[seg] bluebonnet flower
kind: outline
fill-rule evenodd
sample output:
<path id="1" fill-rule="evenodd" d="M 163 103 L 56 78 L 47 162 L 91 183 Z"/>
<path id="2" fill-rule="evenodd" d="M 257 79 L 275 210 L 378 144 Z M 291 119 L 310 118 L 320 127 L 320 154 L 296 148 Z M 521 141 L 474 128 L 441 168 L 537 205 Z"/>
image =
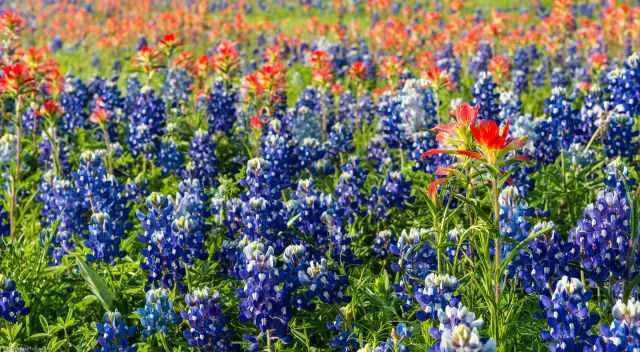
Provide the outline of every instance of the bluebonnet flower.
<path id="1" fill-rule="evenodd" d="M 220 80 L 216 80 L 207 99 L 208 129 L 209 133 L 213 134 L 217 132 L 229 133 L 237 119 L 237 106 L 239 97 L 237 91 L 232 88 L 225 87 L 224 82 Z"/>
<path id="2" fill-rule="evenodd" d="M 124 256 L 124 252 L 120 249 L 120 244 L 122 240 L 122 230 L 117 227 L 118 224 L 111 219 L 108 213 L 102 212 L 97 212 L 92 214 L 88 228 L 88 234 L 84 244 L 93 251 L 86 257 L 91 261 L 99 259 L 111 263 L 115 262 L 115 258 Z"/>
<path id="3" fill-rule="evenodd" d="M 335 198 L 329 211 L 331 216 L 340 224 L 349 223 L 353 221 L 356 215 L 361 214 L 361 208 L 364 204 L 364 197 L 362 189 L 366 180 L 366 174 L 360 165 L 358 159 L 353 159 L 343 167 L 343 171 L 338 178 L 338 183 L 334 192 Z"/>
<path id="4" fill-rule="evenodd" d="M 560 142 L 557 130 L 556 122 L 549 118 L 544 120 L 538 121 L 535 127 L 536 143 L 535 160 L 543 164 L 549 164 L 555 161 L 555 160 L 560 153 Z"/>
<path id="5" fill-rule="evenodd" d="M 146 292 L 144 307 L 136 310 L 136 312 L 140 318 L 140 322 L 143 328 L 142 332 L 143 336 L 148 337 L 156 333 L 160 333 L 164 335 L 168 334 L 170 328 L 174 325 L 178 323 L 178 315 L 173 309 L 173 303 L 169 297 L 169 291 L 161 288 L 162 289 L 151 289 Z"/>
<path id="6" fill-rule="evenodd" d="M 146 159 L 153 160 L 154 156 L 160 151 L 161 136 L 165 133 L 166 116 L 165 103 L 149 89 L 138 94 L 128 108 L 129 110 L 128 116 L 129 120 L 127 140 L 130 149 L 134 155 L 138 155 L 142 154 Z"/>
<path id="7" fill-rule="evenodd" d="M 215 152 L 216 148 L 216 144 L 212 136 L 202 129 L 195 132 L 190 144 L 189 155 L 192 163 L 189 170 L 193 178 L 198 179 L 203 187 L 208 188 L 216 185 L 216 179 L 218 168 L 217 169 L 218 163 Z"/>
<path id="8" fill-rule="evenodd" d="M 148 42 L 146 38 L 147 37 L 141 36 L 138 41 L 136 45 L 136 51 L 138 51 L 144 48 L 148 47 Z"/>
<path id="9" fill-rule="evenodd" d="M 455 295 L 455 292 L 458 287 L 458 280 L 454 277 L 445 274 L 431 273 L 424 279 L 424 286 L 418 288 L 415 294 L 415 298 L 421 308 L 416 314 L 416 318 L 421 321 L 428 320 L 433 320 L 437 319 L 437 314 L 447 306 L 456 307 L 460 301 L 460 295 Z"/>
<path id="10" fill-rule="evenodd" d="M 418 283 L 437 268 L 437 257 L 433 248 L 428 242 L 424 241 L 422 237 L 431 234 L 429 230 L 423 229 L 411 228 L 409 231 L 403 230 L 396 243 L 392 243 L 389 249 L 392 254 L 399 259 L 391 265 L 391 269 L 395 272 L 402 272 L 405 280 L 414 283 Z"/>
<path id="11" fill-rule="evenodd" d="M 321 120 L 322 108 L 319 101 L 320 97 L 320 93 L 313 87 L 307 87 L 302 91 L 295 104 L 292 132 L 296 139 L 301 141 L 307 138 L 321 140 L 322 122 Z"/>
<path id="12" fill-rule="evenodd" d="M 547 65 L 546 67 L 544 60 L 534 71 L 532 77 L 532 82 L 535 87 L 539 88 L 544 86 L 546 81 Z"/>
<path id="13" fill-rule="evenodd" d="M 124 254 L 120 249 L 120 243 L 126 236 L 126 230 L 131 226 L 128 221 L 129 209 L 124 198 L 124 188 L 113 175 L 107 173 L 102 152 L 86 152 L 81 155 L 79 169 L 72 174 L 77 188 L 77 196 L 82 197 L 82 209 L 92 212 L 89 228 L 89 233 L 84 243 L 93 252 L 86 257 L 91 261 L 98 260 L 112 263 L 115 258 Z M 72 216 L 78 217 L 77 213 Z"/>
<path id="14" fill-rule="evenodd" d="M 353 332 L 348 330 L 344 321 L 344 320 L 339 313 L 332 322 L 326 324 L 327 330 L 334 332 L 336 335 L 332 336 L 329 342 L 329 347 L 334 350 L 342 352 L 357 352 L 360 345 L 357 338 Z"/>
<path id="15" fill-rule="evenodd" d="M 551 73 L 550 81 L 551 83 L 551 87 L 554 88 L 566 88 L 568 85 L 568 79 L 566 76 L 564 71 L 559 67 L 554 67 Z"/>
<path id="16" fill-rule="evenodd" d="M 374 222 L 388 220 L 390 215 L 389 212 L 393 209 L 404 209 L 407 203 L 411 202 L 413 198 L 411 195 L 411 183 L 406 180 L 404 175 L 398 171 L 389 171 L 380 187 L 372 187 L 372 194 L 368 208 L 368 212 Z"/>
<path id="17" fill-rule="evenodd" d="M 406 81 L 398 95 L 398 99 L 400 100 L 399 113 L 401 115 L 402 123 L 407 135 L 428 130 L 434 127 L 437 123 L 437 98 L 429 87 L 429 82 L 422 80 L 411 79 Z"/>
<path id="18" fill-rule="evenodd" d="M 377 171 L 380 172 L 386 167 L 392 163 L 392 160 L 389 154 L 386 143 L 381 135 L 376 135 L 370 139 L 367 148 L 367 160 L 369 160 Z"/>
<path id="19" fill-rule="evenodd" d="M 311 167 L 315 163 L 324 157 L 325 151 L 323 147 L 317 139 L 311 138 L 304 138 L 299 144 L 297 149 L 298 161 L 300 169 L 307 169 Z"/>
<path id="20" fill-rule="evenodd" d="M 538 139 L 538 136 L 536 134 L 536 122 L 534 117 L 530 114 L 517 114 L 510 120 L 511 126 L 510 130 L 513 138 L 526 138 L 525 144 L 522 148 L 523 153 L 530 155 L 534 154 L 536 149 L 535 143 Z"/>
<path id="21" fill-rule="evenodd" d="M 53 147 L 50 140 L 48 135 L 42 132 L 42 137 L 41 141 L 38 146 L 39 150 L 38 160 L 43 169 L 48 170 L 54 169 L 54 163 L 55 165 Z M 70 170 L 68 151 L 67 145 L 63 139 L 58 139 L 58 156 L 60 163 L 61 171 L 60 169 L 61 174 L 65 174 Z M 50 131 L 50 135 L 55 136 L 51 131 Z"/>
<path id="22" fill-rule="evenodd" d="M 603 140 L 604 150 L 608 157 L 611 158 L 618 156 L 629 158 L 634 157 L 638 150 L 638 142 L 637 140 L 638 132 L 634 130 L 634 119 L 629 115 L 625 113 L 620 113 L 612 112 L 607 119 L 608 127 Z"/>
<path id="23" fill-rule="evenodd" d="M 389 94 L 385 94 L 380 99 L 378 105 L 378 112 L 380 116 L 379 125 L 380 134 L 382 135 L 389 148 L 402 148 L 407 142 L 408 137 L 405 129 L 403 126 L 403 116 L 401 112 L 401 105 L 402 101 L 397 97 L 393 97 Z"/>
<path id="24" fill-rule="evenodd" d="M 375 105 L 371 97 L 368 92 L 366 92 L 360 96 L 358 100 L 355 113 L 353 117 L 354 119 L 354 126 L 361 128 L 366 125 L 371 125 L 373 122 L 375 114 Z"/>
<path id="25" fill-rule="evenodd" d="M 129 113 L 131 108 L 135 102 L 135 100 L 138 96 L 142 90 L 142 84 L 139 79 L 137 73 L 128 75 L 125 83 L 126 87 L 127 95 L 125 99 L 125 105 L 127 109 L 127 113 Z"/>
<path id="26" fill-rule="evenodd" d="M 591 293 L 583 285 L 579 279 L 563 276 L 557 283 L 555 290 L 551 296 L 542 295 L 540 298 L 541 306 L 545 312 L 547 321 L 550 329 L 541 332 L 541 339 L 549 343 L 549 350 L 553 352 L 560 351 L 578 351 L 585 350 L 589 347 L 593 346 L 596 341 L 597 337 L 591 334 L 590 329 L 599 321 L 599 316 L 594 313 L 590 313 L 588 308 L 587 303 L 591 297 Z"/>
<path id="27" fill-rule="evenodd" d="M 240 183 L 247 189 L 241 196 L 241 201 L 232 201 L 226 209 L 227 217 L 224 223 L 234 232 L 240 232 L 250 240 L 268 239 L 278 250 L 283 249 L 282 235 L 287 227 L 286 210 L 283 203 L 280 199 L 282 189 L 280 179 L 275 177 L 276 170 L 272 168 L 269 162 L 259 158 L 255 158 L 247 161 L 246 176 Z"/>
<path id="28" fill-rule="evenodd" d="M 327 225 L 329 231 L 331 250 L 331 255 L 333 259 L 342 265 L 358 264 L 360 261 L 353 252 L 351 248 L 352 238 L 344 229 L 339 222 L 334 219 L 331 215 L 328 215 L 329 211 L 324 213 L 323 220 Z"/>
<path id="29" fill-rule="evenodd" d="M 327 268 L 326 258 L 321 258 L 320 262 L 310 261 L 305 271 L 298 271 L 298 278 L 301 284 L 308 289 L 304 294 L 308 300 L 317 297 L 325 304 L 332 304 L 337 303 L 341 304 L 350 302 L 351 297 L 346 295 L 345 292 L 348 285 L 348 279 L 346 276 L 337 274 Z"/>
<path id="30" fill-rule="evenodd" d="M 274 118 L 269 123 L 267 129 L 267 133 L 263 136 L 261 153 L 264 159 L 274 172 L 271 176 L 272 184 L 278 190 L 282 190 L 290 186 L 294 175 L 297 162 L 295 158 L 295 152 L 296 144 L 286 127 L 280 120 Z"/>
<path id="31" fill-rule="evenodd" d="M 50 46 L 49 46 L 52 52 L 54 53 L 58 51 L 63 48 L 63 43 L 59 35 L 56 35 L 52 40 Z"/>
<path id="32" fill-rule="evenodd" d="M 527 72 L 521 69 L 514 69 L 512 72 L 512 84 L 514 93 L 518 95 L 522 94 L 523 92 L 527 91 L 529 84 L 529 77 Z M 517 67 L 519 66 L 514 66 Z"/>
<path id="33" fill-rule="evenodd" d="M 531 63 L 534 59 L 531 54 L 528 50 L 528 48 L 523 47 L 519 47 L 516 51 L 513 56 L 513 67 L 517 68 L 516 72 L 517 70 L 523 72 L 527 77 L 529 72 Z"/>
<path id="34" fill-rule="evenodd" d="M 453 157 L 447 154 L 438 154 L 428 158 L 423 157 L 423 154 L 430 149 L 433 149 L 438 147 L 435 134 L 430 131 L 420 132 L 413 135 L 413 140 L 409 155 L 410 160 L 417 162 L 413 166 L 413 171 L 421 171 L 432 175 L 438 168 L 450 165 L 454 161 Z"/>
<path id="35" fill-rule="evenodd" d="M 88 118 L 88 114 L 86 108 L 89 102 L 89 92 L 87 86 L 78 78 L 67 76 L 64 81 L 63 90 L 60 94 L 59 101 L 60 105 L 63 109 L 63 113 L 59 120 L 59 128 L 64 133 L 74 132 L 78 127 L 83 127 L 86 125 Z"/>
<path id="36" fill-rule="evenodd" d="M 8 133 L 4 133 L 0 139 L 0 164 L 3 169 L 10 163 L 14 160 L 15 156 L 16 144 L 16 138 L 14 134 Z"/>
<path id="37" fill-rule="evenodd" d="M 136 352 L 136 347 L 130 344 L 129 340 L 135 335 L 136 331 L 135 327 L 130 327 L 126 325 L 120 313 L 116 310 L 115 312 L 108 312 L 104 314 L 104 323 L 97 323 L 96 328 L 98 335 L 97 341 L 99 345 L 95 352 Z"/>
<path id="38" fill-rule="evenodd" d="M 448 231 L 447 236 L 448 241 L 450 245 L 447 247 L 446 251 L 449 259 L 452 263 L 456 258 L 460 258 L 463 256 L 472 257 L 475 252 L 469 244 L 469 241 L 463 237 L 463 234 L 461 230 L 457 228 L 455 228 Z"/>
<path id="39" fill-rule="evenodd" d="M 329 241 L 327 228 L 326 224 L 322 222 L 322 217 L 330 204 L 329 198 L 326 194 L 319 192 L 311 179 L 303 179 L 298 182 L 298 186 L 288 207 L 289 213 L 289 218 L 294 219 L 293 224 L 303 236 L 311 236 L 313 243 L 319 246 L 326 245 Z"/>
<path id="40" fill-rule="evenodd" d="M 489 352 L 495 352 L 496 348 L 495 340 L 489 339 L 480 338 L 479 331 L 485 322 L 480 318 L 476 319 L 476 315 L 461 304 L 456 307 L 446 306 L 438 312 L 438 318 L 440 322 L 438 328 L 431 328 L 430 331 L 431 336 L 436 339 L 436 343 L 428 350 L 431 352 L 449 352 L 466 351 Z"/>
<path id="41" fill-rule="evenodd" d="M 580 109 L 580 119 L 582 123 L 582 129 L 584 134 L 590 136 L 593 134 L 600 123 L 606 107 L 603 97 L 602 91 L 598 85 L 593 85 L 585 96 Z"/>
<path id="42" fill-rule="evenodd" d="M 596 201 L 585 208 L 583 216 L 578 222 L 577 226 L 569 233 L 569 241 L 573 243 L 572 253 L 579 259 L 582 268 L 588 278 L 597 282 L 608 281 L 610 277 L 617 278 L 624 278 L 628 270 L 627 265 L 627 255 L 629 250 L 631 227 L 630 223 L 631 211 L 628 198 L 623 189 L 617 188 L 608 188 L 597 193 Z"/>
<path id="43" fill-rule="evenodd" d="M 22 118 L 22 125 L 24 129 L 24 133 L 31 134 L 36 134 L 40 128 L 41 118 L 35 110 L 31 106 L 22 114 L 21 120 Z"/>
<path id="44" fill-rule="evenodd" d="M 56 265 L 60 264 L 62 258 L 66 252 L 75 248 L 74 236 L 83 232 L 85 224 L 84 215 L 86 209 L 84 197 L 76 188 L 72 182 L 55 177 L 51 171 L 44 175 L 38 186 L 38 194 L 37 199 L 43 206 L 40 213 L 42 221 L 43 228 L 47 229 L 57 223 L 57 228 L 54 234 L 48 249 L 49 253 L 52 257 L 52 264 Z M 41 241 L 45 239 L 47 232 L 44 230 L 41 234 Z"/>
<path id="45" fill-rule="evenodd" d="M 113 141 L 115 140 L 116 132 L 115 128 L 118 122 L 120 122 L 123 114 L 123 109 L 127 108 L 126 112 L 130 113 L 129 107 L 125 106 L 125 102 L 117 85 L 117 77 L 113 77 L 108 80 L 99 77 L 95 77 L 87 87 L 90 99 L 89 106 L 89 111 L 93 111 L 98 107 L 102 108 L 110 113 L 107 122 L 107 128 Z"/>
<path id="46" fill-rule="evenodd" d="M 172 227 L 173 235 L 184 252 L 182 259 L 186 265 L 191 265 L 198 259 L 207 259 L 208 255 L 204 245 L 207 228 L 205 221 L 209 214 L 209 211 L 206 206 L 207 197 L 204 191 L 197 179 L 185 179 L 179 183 L 179 191 L 176 196 Z"/>
<path id="47" fill-rule="evenodd" d="M 179 68 L 172 68 L 167 70 L 166 76 L 161 90 L 161 94 L 164 101 L 168 103 L 173 107 L 177 106 L 188 101 L 191 96 L 192 92 L 191 86 L 194 80 L 186 70 Z"/>
<path id="48" fill-rule="evenodd" d="M 493 56 L 493 54 L 490 43 L 484 42 L 479 44 L 475 55 L 471 57 L 468 64 L 470 73 L 473 77 L 477 78 L 481 73 L 487 71 L 488 65 L 490 60 Z"/>
<path id="49" fill-rule="evenodd" d="M 15 282 L 12 279 L 4 278 L 2 289 L 0 291 L 0 317 L 6 320 L 11 324 L 15 324 L 20 317 L 28 314 L 29 310 L 26 306 L 21 294 L 16 288 Z"/>
<path id="50" fill-rule="evenodd" d="M 613 320 L 609 326 L 603 325 L 600 329 L 600 337 L 597 342 L 599 350 L 610 352 L 619 352 L 634 351 L 640 349 L 640 303 L 634 298 L 630 298 L 625 304 L 622 300 L 618 300 L 612 309 Z"/>
<path id="51" fill-rule="evenodd" d="M 358 128 L 355 120 L 356 108 L 356 100 L 351 91 L 347 90 L 340 94 L 337 110 L 336 117 L 336 121 L 348 125 L 352 129 Z"/>
<path id="52" fill-rule="evenodd" d="M 472 89 L 473 101 L 473 105 L 481 107 L 478 113 L 478 118 L 483 119 L 490 119 L 497 120 L 500 111 L 499 102 L 499 95 L 496 89 L 496 85 L 491 74 L 487 72 L 484 72 L 479 74 L 478 78 Z"/>
<path id="53" fill-rule="evenodd" d="M 400 323 L 392 329 L 391 335 L 388 339 L 378 346 L 374 348 L 373 352 L 409 352 L 409 348 L 404 345 L 403 342 L 404 339 L 410 337 L 411 334 L 407 326 L 403 323 Z"/>
<path id="54" fill-rule="evenodd" d="M 230 341 L 231 330 L 226 326 L 228 319 L 223 314 L 220 303 L 220 297 L 217 291 L 211 291 L 206 287 L 203 289 L 196 289 L 192 293 L 185 295 L 186 310 L 181 313 L 182 318 L 188 322 L 188 326 L 183 333 L 189 345 L 212 350 L 223 352 L 233 351 L 237 350 Z"/>
<path id="55" fill-rule="evenodd" d="M 595 161 L 595 152 L 591 149 L 586 149 L 582 144 L 573 143 L 567 151 L 567 159 L 572 165 L 585 167 L 589 165 Z"/>
<path id="56" fill-rule="evenodd" d="M 517 254 L 509 268 L 527 293 L 545 294 L 549 295 L 553 289 L 553 284 L 563 275 L 573 274 L 577 271 L 568 265 L 572 259 L 570 255 L 571 245 L 564 240 L 557 230 L 555 224 L 548 222 L 542 222 L 535 225 L 529 233 L 534 234 L 542 233 L 527 243 L 527 249 Z"/>
<path id="57" fill-rule="evenodd" d="M 158 152 L 157 157 L 157 162 L 161 169 L 163 175 L 165 176 L 174 171 L 180 173 L 179 171 L 182 167 L 184 162 L 184 158 L 183 154 L 179 151 L 176 142 L 172 139 L 167 138 L 163 138 L 160 143 Z"/>
<path id="58" fill-rule="evenodd" d="M 499 227 L 501 236 L 512 239 L 517 242 L 522 240 L 527 237 L 531 228 L 531 224 L 527 218 L 534 215 L 534 209 L 529 208 L 525 200 L 524 200 L 515 186 L 506 186 L 501 192 L 499 196 Z"/>
<path id="59" fill-rule="evenodd" d="M 240 321 L 245 322 L 252 322 L 259 330 L 262 338 L 266 338 L 268 330 L 270 339 L 279 339 L 287 343 L 290 339 L 288 332 L 288 324 L 291 314 L 287 305 L 286 297 L 282 297 L 279 285 L 279 271 L 276 265 L 276 261 L 272 247 L 266 248 L 261 242 L 249 242 L 243 249 L 243 259 L 247 267 L 241 275 L 245 286 L 237 291 L 240 299 Z"/>
<path id="60" fill-rule="evenodd" d="M 535 129 L 537 142 L 536 159 L 543 163 L 552 163 L 562 150 L 567 150 L 571 144 L 584 142 L 589 139 L 592 135 L 586 135 L 582 133 L 579 115 L 572 107 L 572 102 L 566 95 L 564 89 L 558 88 L 554 88 L 549 98 L 545 99 L 544 108 L 547 119 L 537 122 Z"/>
<path id="61" fill-rule="evenodd" d="M 614 69 L 607 75 L 608 81 L 607 90 L 609 94 L 608 104 L 609 108 L 614 109 L 621 113 L 626 113 L 631 116 L 636 116 L 640 110 L 640 93 L 638 90 L 638 78 L 634 76 L 634 72 L 625 68 L 620 69 Z"/>
<path id="62" fill-rule="evenodd" d="M 511 91 L 505 91 L 500 94 L 499 99 L 499 116 L 498 120 L 502 122 L 508 120 L 512 121 L 521 115 L 522 103 L 519 96 L 515 93 Z"/>
<path id="63" fill-rule="evenodd" d="M 179 290 L 183 290 L 182 279 L 186 273 L 183 261 L 184 252 L 177 237 L 172 232 L 172 221 L 174 208 L 173 199 L 154 192 L 147 197 L 146 204 L 148 211 L 147 215 L 138 210 L 137 216 L 143 227 L 143 233 L 138 236 L 138 240 L 145 244 L 142 253 L 145 259 L 140 265 L 143 270 L 147 270 L 149 284 L 157 285 L 158 287 L 172 289 L 176 285 Z"/>
<path id="64" fill-rule="evenodd" d="M 384 230 L 378 232 L 375 237 L 373 242 L 372 249 L 373 253 L 378 257 L 382 258 L 386 258 L 390 254 L 389 250 L 391 242 L 393 236 L 390 230 Z"/>
<path id="65" fill-rule="evenodd" d="M 354 151 L 355 147 L 353 144 L 353 134 L 349 126 L 343 124 L 337 121 L 331 128 L 329 134 L 329 139 L 325 148 L 327 152 L 327 154 L 333 157 L 337 156 L 341 153 L 349 153 Z"/>

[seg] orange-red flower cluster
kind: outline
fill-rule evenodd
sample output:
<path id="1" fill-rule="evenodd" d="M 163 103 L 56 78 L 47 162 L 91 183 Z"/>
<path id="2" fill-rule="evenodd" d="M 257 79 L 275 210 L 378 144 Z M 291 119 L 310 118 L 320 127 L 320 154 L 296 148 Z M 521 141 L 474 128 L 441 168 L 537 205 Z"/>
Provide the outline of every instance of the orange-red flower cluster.
<path id="1" fill-rule="evenodd" d="M 521 139 L 511 139 L 509 136 L 509 121 L 507 120 L 501 129 L 495 120 L 477 120 L 479 108 L 463 103 L 456 110 L 453 117 L 453 122 L 438 125 L 434 129 L 437 133 L 436 139 L 443 148 L 432 149 L 422 154 L 425 158 L 433 155 L 447 153 L 477 159 L 481 159 L 490 165 L 496 166 L 499 160 L 504 157 L 507 153 L 521 146 L 524 141 Z"/>

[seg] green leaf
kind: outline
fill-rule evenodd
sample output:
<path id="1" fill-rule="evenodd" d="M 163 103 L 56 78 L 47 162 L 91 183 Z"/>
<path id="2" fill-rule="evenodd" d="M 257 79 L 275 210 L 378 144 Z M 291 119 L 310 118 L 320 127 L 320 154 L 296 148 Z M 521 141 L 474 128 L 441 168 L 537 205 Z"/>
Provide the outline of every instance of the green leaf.
<path id="1" fill-rule="evenodd" d="M 90 290 L 96 297 L 107 311 L 111 311 L 114 296 L 111 290 L 108 286 L 95 270 L 90 267 L 80 256 L 74 255 L 75 258 L 80 270 L 81 275 L 87 284 Z"/>

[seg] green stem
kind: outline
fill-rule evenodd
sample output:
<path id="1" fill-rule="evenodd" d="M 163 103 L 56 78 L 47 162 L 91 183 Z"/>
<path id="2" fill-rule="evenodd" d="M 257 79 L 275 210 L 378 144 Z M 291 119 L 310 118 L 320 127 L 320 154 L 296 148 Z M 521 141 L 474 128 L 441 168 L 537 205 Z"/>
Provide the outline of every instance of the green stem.
<path id="1" fill-rule="evenodd" d="M 272 347 L 270 335 L 270 330 L 267 330 L 266 333 L 266 337 L 267 351 L 269 352 L 273 352 Z"/>
<path id="2" fill-rule="evenodd" d="M 158 338 L 165 352 L 169 352 L 171 351 L 169 348 L 165 337 L 164 334 L 160 333 L 157 334 Z"/>
<path id="3" fill-rule="evenodd" d="M 113 165 L 112 150 L 109 135 L 107 128 L 103 124 L 102 128 L 104 141 L 106 148 L 107 153 L 106 160 L 109 173 L 109 174 L 113 175 Z"/>
<path id="4" fill-rule="evenodd" d="M 494 252 L 495 266 L 494 270 L 495 292 L 495 309 L 494 316 L 499 317 L 500 297 L 500 283 L 501 251 L 501 245 L 499 229 L 499 211 L 500 213 L 499 202 L 498 178 L 497 174 L 492 180 L 492 199 L 494 215 L 494 222 L 497 233 L 494 243 Z M 496 343 L 498 343 L 499 337 L 498 327 L 496 324 L 495 329 L 495 335 Z"/>
<path id="5" fill-rule="evenodd" d="M 10 225 L 10 236 L 12 240 L 15 240 L 16 225 L 17 197 L 19 183 L 20 179 L 21 159 L 22 143 L 21 145 L 22 131 L 22 123 L 20 115 L 22 99 L 19 95 L 16 99 L 15 108 L 15 127 L 16 135 L 15 148 L 16 146 L 15 154 L 15 167 L 13 180 L 11 190 L 11 197 L 9 217 Z"/>

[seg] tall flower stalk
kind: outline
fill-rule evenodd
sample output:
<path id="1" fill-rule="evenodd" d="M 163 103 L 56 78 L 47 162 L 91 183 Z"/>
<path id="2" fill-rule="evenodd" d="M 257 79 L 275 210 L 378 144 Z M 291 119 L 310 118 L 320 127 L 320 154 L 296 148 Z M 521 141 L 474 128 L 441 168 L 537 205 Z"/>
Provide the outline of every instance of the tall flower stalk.
<path id="1" fill-rule="evenodd" d="M 500 127 L 496 121 L 491 119 L 483 120 L 478 120 L 479 108 L 466 104 L 462 104 L 455 110 L 452 122 L 438 125 L 434 129 L 437 133 L 438 147 L 426 151 L 422 156 L 427 157 L 440 154 L 449 154 L 457 157 L 459 161 L 450 166 L 437 169 L 435 174 L 441 176 L 432 183 L 429 192 L 433 199 L 436 199 L 438 189 L 455 177 L 460 178 L 467 192 L 471 192 L 471 186 L 486 179 L 490 179 L 489 196 L 491 203 L 491 227 L 494 234 L 486 243 L 488 247 L 493 243 L 493 249 L 487 247 L 485 251 L 487 260 L 493 259 L 493 264 L 487 263 L 490 268 L 490 282 L 483 282 L 485 287 L 492 287 L 492 292 L 485 293 L 491 317 L 490 330 L 496 341 L 500 341 L 501 300 L 501 295 L 505 265 L 510 259 L 502 258 L 502 243 L 500 235 L 500 205 L 499 200 L 501 181 L 504 177 L 504 167 L 518 158 L 514 156 L 514 152 L 523 144 L 524 140 L 509 137 L 509 119 Z"/>

